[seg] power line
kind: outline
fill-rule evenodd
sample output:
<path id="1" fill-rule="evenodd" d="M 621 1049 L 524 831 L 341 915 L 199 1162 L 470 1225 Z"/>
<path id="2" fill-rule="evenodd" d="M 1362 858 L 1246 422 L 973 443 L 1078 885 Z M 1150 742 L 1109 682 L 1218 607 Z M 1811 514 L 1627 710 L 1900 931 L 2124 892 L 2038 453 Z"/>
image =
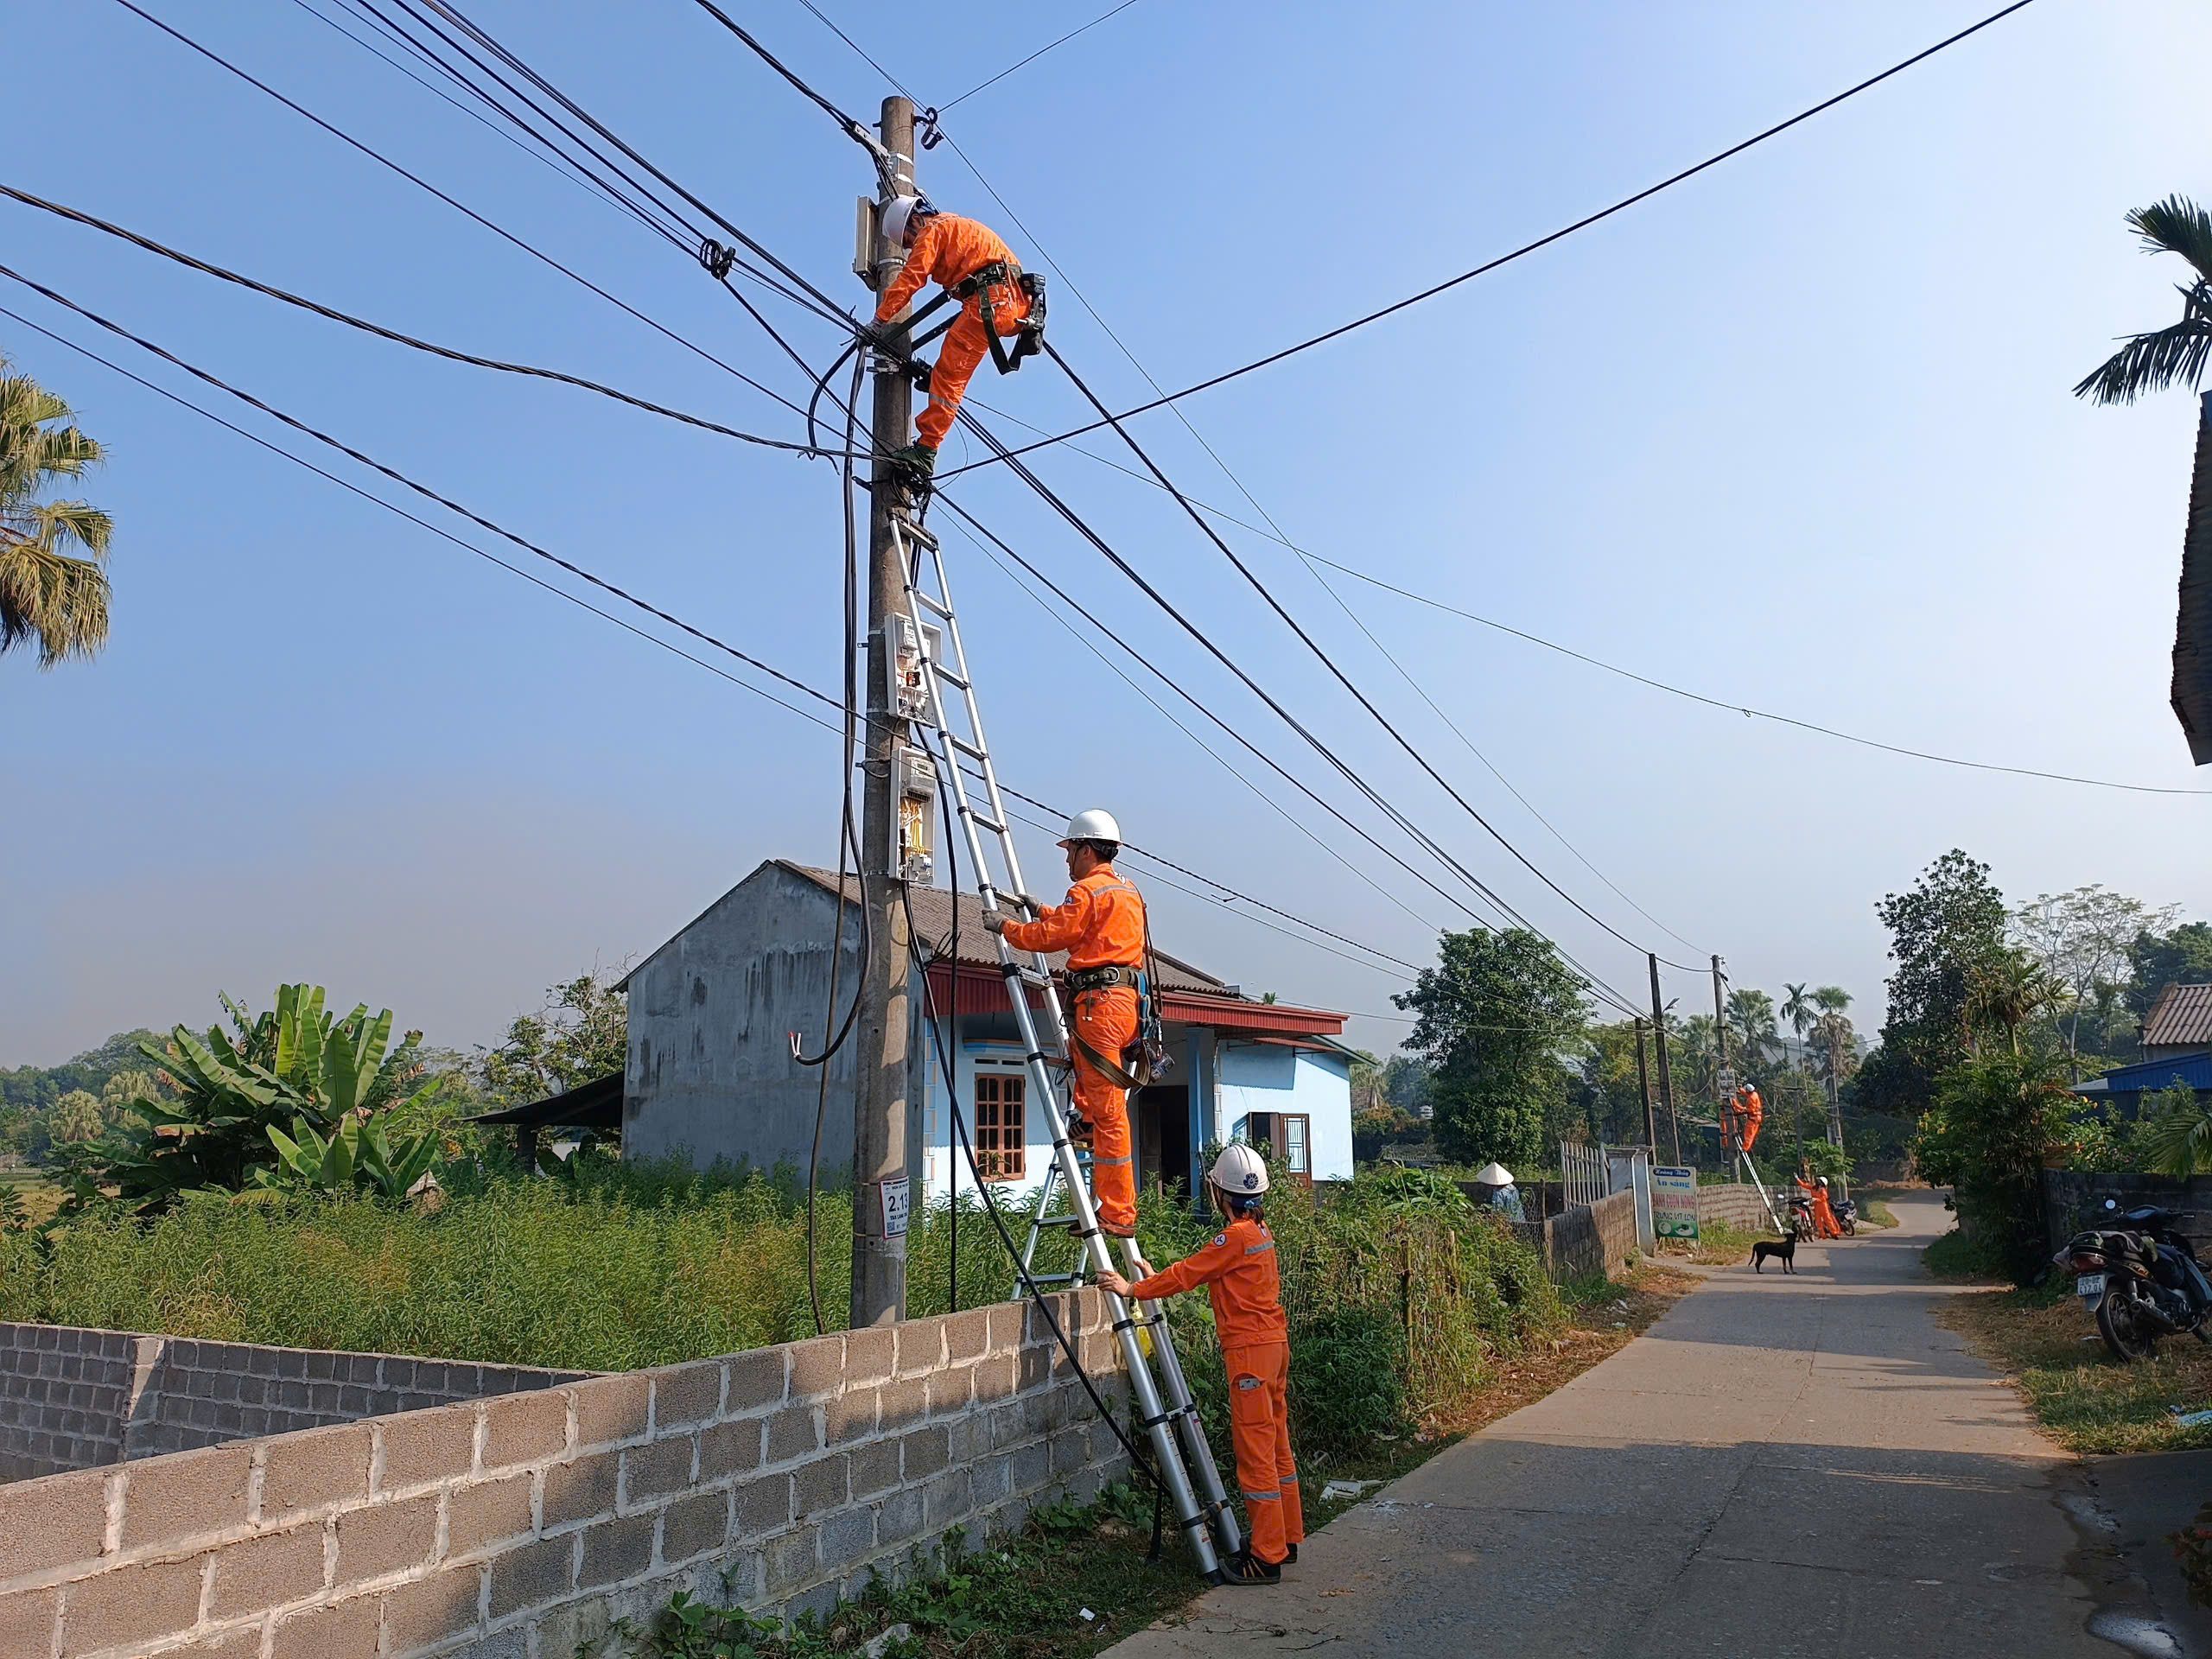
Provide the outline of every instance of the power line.
<path id="1" fill-rule="evenodd" d="M 3 306 L 1 315 L 389 512 L 834 734 L 839 726 L 582 598 L 320 466 Z M 566 570 L 833 710 L 842 711 L 842 702 L 662 610 L 305 424 L 11 270 L 0 267 L 3 274 L 261 410 Z M 1138 844 L 1126 843 L 1128 852 L 1213 888 L 1211 894 L 1166 881 L 1179 891 L 1219 904 L 1232 899 L 1263 913 L 1249 917 L 1257 925 L 1363 967 L 1374 968 L 1268 919 L 1273 916 L 1414 973 L 1418 968 L 1381 950 L 1320 926 Z M 1065 810 L 1010 787 L 1004 792 L 1037 809 L 1065 818 Z M 1052 825 L 1034 824 L 1050 834 Z"/>
<path id="2" fill-rule="evenodd" d="M 1012 74 L 1046 54 L 1135 5 L 1138 0 L 1121 0 L 1121 3 L 1024 57 L 1005 69 L 969 88 L 944 105 L 926 113 L 933 118 Z M 810 10 L 814 9 L 810 0 L 802 0 Z"/>
<path id="3" fill-rule="evenodd" d="M 382 339 L 445 359 L 474 366 L 565 384 L 685 424 L 752 444 L 810 456 L 840 457 L 842 452 L 747 432 L 642 398 L 601 383 L 559 371 L 487 358 L 425 340 L 332 308 L 193 256 L 111 222 L 0 182 L 0 195 L 103 232 L 191 269 Z"/>
<path id="4" fill-rule="evenodd" d="M 135 0 L 116 0 L 117 3 L 220 67 L 258 90 L 351 148 L 408 181 L 513 246 L 566 276 L 680 346 L 796 413 L 804 414 L 800 406 L 667 326 L 658 321 L 536 246 L 470 208 L 439 188 L 345 131 L 135 3 Z"/>
<path id="5" fill-rule="evenodd" d="M 1789 118 L 1601 209 L 1473 268 L 1348 322 L 1174 392 L 1122 411 L 1111 420 L 1126 420 L 1255 372 L 1408 308 L 1516 261 L 1683 182 L 1873 87 L 2025 8 L 2033 0 L 2013 0 L 2012 3 L 1901 61 Z M 1112 422 L 1105 417 L 1013 451 L 1020 454 L 1103 428 Z M 964 466 L 939 475 L 948 479 L 971 469 Z"/>

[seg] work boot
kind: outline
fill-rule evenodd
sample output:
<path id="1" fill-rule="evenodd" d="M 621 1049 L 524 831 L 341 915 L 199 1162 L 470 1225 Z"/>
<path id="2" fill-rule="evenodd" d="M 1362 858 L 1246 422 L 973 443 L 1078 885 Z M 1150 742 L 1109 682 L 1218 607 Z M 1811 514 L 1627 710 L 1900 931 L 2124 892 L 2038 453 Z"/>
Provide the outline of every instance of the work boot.
<path id="1" fill-rule="evenodd" d="M 1125 1225 L 1107 1222 L 1102 1218 L 1099 1224 L 1101 1231 L 1109 1237 L 1134 1241 L 1137 1238 L 1137 1230 L 1134 1223 Z"/>
<path id="2" fill-rule="evenodd" d="M 906 446 L 892 453 L 887 458 L 892 466 L 912 474 L 923 482 L 927 482 L 932 476 L 938 452 L 935 448 L 918 442 Z"/>
<path id="3" fill-rule="evenodd" d="M 1224 1581 L 1226 1585 L 1255 1587 L 1281 1585 L 1282 1576 L 1281 1566 L 1266 1562 L 1253 1555 L 1248 1549 L 1231 1557 L 1223 1564 Z"/>

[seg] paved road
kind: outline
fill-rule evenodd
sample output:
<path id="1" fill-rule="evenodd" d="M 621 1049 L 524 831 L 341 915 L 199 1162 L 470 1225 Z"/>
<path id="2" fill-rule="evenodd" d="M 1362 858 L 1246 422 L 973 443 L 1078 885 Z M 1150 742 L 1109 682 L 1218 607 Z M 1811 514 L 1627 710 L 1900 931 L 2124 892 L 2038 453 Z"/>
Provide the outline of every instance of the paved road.
<path id="1" fill-rule="evenodd" d="M 1211 1659 L 1328 1649 L 1341 1654 L 1716 1656 L 2061 1659 L 2124 1651 L 2087 1630 L 2101 1607 L 2084 1580 L 2106 1577 L 2064 1505 L 2082 1506 L 2078 1466 L 2035 1433 L 2016 1396 L 1932 1317 L 1948 1291 L 1921 1273 L 1917 1252 L 1949 1219 L 1934 1198 L 1896 1205 L 1901 1229 L 1799 1249 L 1796 1276 L 1719 1271 L 1637 1343 L 1556 1393 L 1446 1452 L 1312 1538 L 1280 1589 L 1213 1591 L 1187 1624 L 1143 1631 L 1110 1649 L 1114 1659 Z"/>

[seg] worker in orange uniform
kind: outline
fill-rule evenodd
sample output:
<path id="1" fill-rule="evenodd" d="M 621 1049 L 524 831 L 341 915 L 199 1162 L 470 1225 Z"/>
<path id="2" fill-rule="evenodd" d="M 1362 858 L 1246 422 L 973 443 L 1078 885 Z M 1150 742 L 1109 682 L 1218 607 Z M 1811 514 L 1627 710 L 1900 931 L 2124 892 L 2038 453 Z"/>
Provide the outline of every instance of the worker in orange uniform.
<path id="1" fill-rule="evenodd" d="M 1758 1135 L 1764 1115 L 1763 1101 L 1755 1086 L 1747 1081 L 1738 1090 L 1737 1097 L 1739 1148 L 1745 1155 L 1751 1152 Z"/>
<path id="2" fill-rule="evenodd" d="M 1287 1386 L 1289 1350 L 1274 1243 L 1264 1220 L 1262 1201 L 1269 1182 L 1265 1164 L 1251 1147 L 1234 1143 L 1224 1148 L 1210 1173 L 1209 1185 L 1228 1223 L 1205 1249 L 1135 1284 L 1110 1270 L 1098 1276 L 1101 1287 L 1122 1297 L 1152 1302 L 1204 1285 L 1208 1287 L 1229 1380 L 1232 1440 L 1249 1526 L 1246 1548 L 1224 1566 L 1227 1583 L 1249 1586 L 1280 1584 L 1282 1565 L 1294 1561 L 1304 1535 L 1301 1502 L 1287 1421 Z"/>
<path id="3" fill-rule="evenodd" d="M 1048 908 L 1028 900 L 1040 912 L 1033 921 L 1017 921 L 994 912 L 985 924 L 1017 949 L 1043 953 L 1067 950 L 1067 985 L 1074 1002 L 1072 1103 L 1092 1129 L 1092 1192 L 1102 1229 L 1113 1236 L 1133 1239 L 1136 1236 L 1136 1188 L 1127 1100 L 1128 1074 L 1121 1070 L 1123 1051 L 1137 1037 L 1139 1024 L 1138 979 L 1145 953 L 1148 926 L 1142 897 L 1112 866 L 1122 840 L 1117 823 L 1109 812 L 1094 809 L 1076 814 L 1058 845 L 1065 852 L 1071 886 L 1062 905 Z"/>
<path id="4" fill-rule="evenodd" d="M 995 232 L 977 221 L 938 211 L 924 196 L 901 196 L 886 205 L 880 219 L 883 236 L 907 251 L 906 263 L 883 293 L 875 317 L 875 334 L 880 340 L 896 331 L 896 321 L 927 280 L 935 280 L 961 301 L 962 312 L 947 332 L 929 380 L 930 401 L 917 420 L 918 442 L 893 453 L 892 460 L 926 480 L 932 473 L 938 451 L 955 419 L 967 385 L 990 346 L 990 334 L 1008 337 L 1020 333 L 1031 316 L 1033 278 L 1027 278 L 1007 246 Z"/>

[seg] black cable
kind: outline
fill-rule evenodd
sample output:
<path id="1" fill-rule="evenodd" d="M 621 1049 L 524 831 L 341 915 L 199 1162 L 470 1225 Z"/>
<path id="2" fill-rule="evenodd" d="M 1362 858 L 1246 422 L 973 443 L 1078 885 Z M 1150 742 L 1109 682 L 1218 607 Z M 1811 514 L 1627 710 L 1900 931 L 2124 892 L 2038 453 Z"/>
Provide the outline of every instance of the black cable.
<path id="1" fill-rule="evenodd" d="M 435 186 L 353 137 L 135 3 L 135 0 L 116 0 L 117 3 L 229 73 L 279 102 L 328 134 L 427 192 L 488 231 L 601 297 L 663 335 L 798 414 L 799 406 L 676 331 L 639 310 L 558 260 L 467 207 Z"/>
<path id="2" fill-rule="evenodd" d="M 833 118 L 846 133 L 874 154 L 882 147 L 862 124 L 801 79 L 711 0 L 696 0 L 698 3 L 797 90 Z"/>
<path id="3" fill-rule="evenodd" d="M 1526 257 L 1690 179 L 1880 84 L 2032 3 L 2032 0 L 2013 0 L 2012 3 L 1901 61 L 1789 118 L 1601 209 L 1473 268 L 1384 307 L 1243 365 L 1122 412 L 1113 418 L 1125 419 L 1150 411 L 1264 368 L 1394 315 Z M 1014 451 L 1020 455 L 1102 428 L 1109 423 L 1101 419 Z M 941 474 L 947 479 L 992 462 L 982 461 Z"/>
<path id="4" fill-rule="evenodd" d="M 1116 433 L 1251 588 L 1372 719 L 1464 812 L 1553 893 L 1616 940 L 1644 955 L 1648 948 L 1616 928 L 1581 903 L 1527 856 L 1464 797 L 1350 677 L 1174 485 L 1117 417 L 1114 416 L 1048 339 L 1043 347 L 1087 401 L 1103 416 Z"/>
<path id="5" fill-rule="evenodd" d="M 682 423 L 746 442 L 810 456 L 837 457 L 842 452 L 750 433 L 641 398 L 618 389 L 563 372 L 480 356 L 415 337 L 215 264 L 87 213 L 0 182 L 0 195 L 110 235 L 195 270 L 384 340 L 450 361 L 570 385 Z"/>
<path id="6" fill-rule="evenodd" d="M 577 596 L 410 512 L 223 417 L 157 384 L 7 308 L 0 307 L 2 315 L 233 434 L 449 543 L 512 574 L 578 607 L 610 622 L 645 641 L 680 658 L 835 734 L 840 727 L 739 677 L 672 643 Z M 1209 887 L 1259 910 L 1262 910 L 1385 959 L 1394 961 L 1381 951 L 1328 931 L 1148 849 L 1129 845 L 1126 850 L 1206 884 Z M 702 635 L 717 648 L 751 667 L 760 670 L 831 709 L 842 709 L 840 701 L 728 645 Z M 1068 817 L 1065 809 L 1009 787 L 1004 792 L 1060 820 Z M 511 541 L 522 539 L 495 526 L 497 532 Z"/>
<path id="7" fill-rule="evenodd" d="M 1120 3 L 1077 29 L 1064 35 L 929 112 L 932 118 L 942 114 L 1062 45 L 1105 22 L 1136 3 L 1138 0 L 1121 0 Z M 810 0 L 803 0 L 810 10 L 815 10 Z"/>
<path id="8" fill-rule="evenodd" d="M 1268 692 L 1207 633 L 1180 611 L 992 433 L 963 408 L 958 419 L 1005 458 L 1014 473 L 1123 575 L 1305 741 L 1326 762 L 1420 845 L 1503 914 L 1530 931 L 1546 938 L 1476 875 L 1423 831 Z M 1563 959 L 1616 1007 L 1632 1012 L 1634 1006 L 1554 941 Z M 1465 912 L 1467 907 L 1424 876 L 1425 883 Z M 1256 756 L 1274 763 L 1238 734 Z M 989 538 L 1014 557 L 1012 550 L 994 536 Z M 1388 855 L 1410 872 L 1412 868 L 1393 854 Z M 971 515 L 960 514 L 979 528 Z M 1382 844 L 1357 831 L 1379 849 Z"/>

